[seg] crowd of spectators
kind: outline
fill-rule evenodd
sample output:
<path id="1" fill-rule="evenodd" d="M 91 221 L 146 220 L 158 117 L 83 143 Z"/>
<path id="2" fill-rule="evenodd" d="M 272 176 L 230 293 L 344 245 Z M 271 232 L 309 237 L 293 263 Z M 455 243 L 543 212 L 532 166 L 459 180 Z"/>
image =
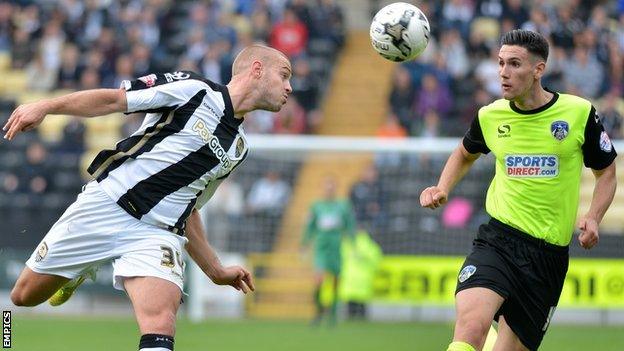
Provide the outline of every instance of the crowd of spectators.
<path id="1" fill-rule="evenodd" d="M 591 100 L 596 107 L 610 136 L 617 139 L 623 137 L 622 123 L 624 106 L 624 0 L 602 1 L 580 0 L 562 1 L 480 0 L 448 0 L 444 1 L 420 1 L 416 4 L 425 12 L 432 26 L 432 39 L 423 55 L 416 61 L 397 66 L 393 80 L 393 87 L 389 97 L 390 111 L 409 136 L 462 136 L 480 107 L 501 96 L 498 74 L 498 40 L 501 34 L 517 27 L 537 31 L 546 36 L 551 45 L 544 85 L 551 90 L 579 95 Z"/>
<path id="2" fill-rule="evenodd" d="M 334 61 L 344 43 L 346 30 L 343 9 L 334 0 L 21 0 L 0 1 L 0 54 L 8 56 L 11 70 L 24 72 L 28 93 L 80 90 L 98 88 L 117 88 L 123 80 L 133 79 L 155 72 L 192 70 L 217 83 L 226 84 L 231 79 L 231 65 L 238 52 L 247 45 L 258 43 L 273 46 L 288 55 L 293 65 L 292 94 L 283 110 L 275 116 L 260 110 L 245 121 L 247 133 L 299 134 L 312 133 L 320 119 L 319 104 Z M 82 155 L 87 150 L 87 129 L 80 116 L 72 116 L 62 131 L 60 139 L 51 144 L 40 139 L 37 131 L 29 133 L 13 143 L 0 142 L 0 175 L 0 217 L 19 221 L 13 226 L 23 228 L 36 205 L 47 204 L 51 212 L 58 212 L 72 202 L 84 181 L 79 170 Z M 143 120 L 143 114 L 131 114 L 126 117 L 118 135 L 125 138 L 135 132 Z M 262 194 L 252 191 L 245 212 L 254 214 L 265 211 Z M 0 98 L 0 114 L 5 120 L 18 103 Z M 36 231 L 45 231 L 57 215 L 50 215 Z M 35 243 L 22 243 L 27 248 Z M 9 213 L 11 206 L 17 211 Z"/>
<path id="3" fill-rule="evenodd" d="M 11 69 L 25 69 L 28 90 L 50 91 L 56 89 L 78 90 L 102 87 L 117 88 L 123 80 L 139 77 L 154 72 L 181 70 L 193 70 L 216 82 L 226 84 L 231 77 L 231 63 L 241 48 L 253 43 L 263 43 L 275 47 L 288 55 L 293 63 L 293 98 L 287 111 L 274 123 L 252 123 L 249 131 L 260 133 L 281 133 L 298 134 L 312 132 L 319 118 L 318 109 L 321 91 L 332 62 L 345 40 L 345 25 L 342 10 L 335 0 L 206 0 L 202 1 L 142 0 L 91 0 L 87 1 L 69 0 L 45 1 L 12 0 L 0 2 L 0 51 L 10 53 Z"/>

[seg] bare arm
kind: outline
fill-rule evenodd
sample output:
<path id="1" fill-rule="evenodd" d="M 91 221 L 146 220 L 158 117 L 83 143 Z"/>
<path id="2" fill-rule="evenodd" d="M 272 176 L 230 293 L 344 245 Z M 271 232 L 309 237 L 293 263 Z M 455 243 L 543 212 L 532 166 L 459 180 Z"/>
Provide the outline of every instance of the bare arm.
<path id="1" fill-rule="evenodd" d="M 189 240 L 185 248 L 193 260 L 214 283 L 220 285 L 230 285 L 237 289 L 246 292 L 255 290 L 251 274 L 245 269 L 239 266 L 223 267 L 216 253 L 207 241 L 198 211 L 195 209 L 186 221 L 186 236 Z"/>
<path id="2" fill-rule="evenodd" d="M 127 107 L 126 92 L 124 89 L 94 89 L 76 92 L 50 99 L 45 99 L 32 103 L 21 105 L 12 113 L 9 119 L 3 128 L 6 132 L 5 139 L 11 140 L 20 132 L 31 130 L 39 125 L 48 114 L 57 114 L 72 115 L 86 117 L 91 117 L 126 111 Z"/>
<path id="3" fill-rule="evenodd" d="M 449 193 L 468 171 L 476 159 L 479 159 L 480 153 L 472 154 L 467 151 L 461 141 L 457 148 L 453 151 L 444 167 L 437 185 L 429 187 L 423 190 L 420 197 L 420 202 L 422 207 L 426 207 L 434 209 L 446 203 Z"/>
<path id="4" fill-rule="evenodd" d="M 590 207 L 587 213 L 579 219 L 578 227 L 581 231 L 579 238 L 579 243 L 583 248 L 590 249 L 598 243 L 599 235 L 599 225 L 614 197 L 617 185 L 615 161 L 603 170 L 592 170 L 596 180 Z"/>

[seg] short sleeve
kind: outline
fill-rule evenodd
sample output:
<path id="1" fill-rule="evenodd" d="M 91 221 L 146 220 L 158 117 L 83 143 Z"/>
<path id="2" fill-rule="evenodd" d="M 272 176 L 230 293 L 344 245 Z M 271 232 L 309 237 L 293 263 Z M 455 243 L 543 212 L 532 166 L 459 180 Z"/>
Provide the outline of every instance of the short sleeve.
<path id="1" fill-rule="evenodd" d="M 204 190 L 199 193 L 194 207 L 198 210 L 202 208 L 212 197 L 221 183 L 222 183 L 222 178 L 221 180 L 217 179 L 219 180 L 214 180 L 209 183 Z"/>
<path id="2" fill-rule="evenodd" d="M 131 81 L 127 79 L 121 83 L 121 88 L 126 89 L 127 107 L 127 113 L 142 112 L 157 112 L 172 108 L 185 103 L 199 91 L 205 88 L 205 84 L 200 80 L 192 79 L 197 75 L 193 73 L 185 71 L 181 72 L 150 74 Z"/>
<path id="3" fill-rule="evenodd" d="M 487 154 L 491 151 L 486 144 L 480 125 L 478 115 L 473 120 L 470 127 L 466 133 L 462 141 L 464 146 L 468 152 L 473 154 L 480 153 Z"/>
<path id="4" fill-rule="evenodd" d="M 615 159 L 617 154 L 611 141 L 600 120 L 600 118 L 594 107 L 592 105 L 585 128 L 584 135 L 585 139 L 582 147 L 584 162 L 585 166 L 597 170 L 603 169 L 609 166 Z"/>

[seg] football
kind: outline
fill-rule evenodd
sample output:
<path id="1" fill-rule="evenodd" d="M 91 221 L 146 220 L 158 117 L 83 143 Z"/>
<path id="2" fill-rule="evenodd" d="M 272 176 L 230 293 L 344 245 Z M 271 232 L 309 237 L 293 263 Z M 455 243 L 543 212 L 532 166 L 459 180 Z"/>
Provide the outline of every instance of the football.
<path id="1" fill-rule="evenodd" d="M 414 5 L 402 2 L 397 2 L 386 6 L 377 12 L 372 21 L 370 29 L 370 36 L 373 48 L 383 57 L 391 61 L 400 62 L 414 59 L 423 52 L 429 42 L 430 34 L 430 26 L 428 20 L 422 11 Z"/>

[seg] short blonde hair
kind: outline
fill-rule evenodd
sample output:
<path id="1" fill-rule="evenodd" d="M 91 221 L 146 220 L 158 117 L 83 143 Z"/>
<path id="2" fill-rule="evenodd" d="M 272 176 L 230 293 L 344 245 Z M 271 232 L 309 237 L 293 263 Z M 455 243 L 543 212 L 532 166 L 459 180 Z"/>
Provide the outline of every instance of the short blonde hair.
<path id="1" fill-rule="evenodd" d="M 248 69 L 253 61 L 257 60 L 263 63 L 269 62 L 275 59 L 276 56 L 281 56 L 288 60 L 285 54 L 278 50 L 264 45 L 254 44 L 243 49 L 236 57 L 233 63 L 232 68 L 232 75 L 235 76 L 241 73 L 245 70 Z"/>

